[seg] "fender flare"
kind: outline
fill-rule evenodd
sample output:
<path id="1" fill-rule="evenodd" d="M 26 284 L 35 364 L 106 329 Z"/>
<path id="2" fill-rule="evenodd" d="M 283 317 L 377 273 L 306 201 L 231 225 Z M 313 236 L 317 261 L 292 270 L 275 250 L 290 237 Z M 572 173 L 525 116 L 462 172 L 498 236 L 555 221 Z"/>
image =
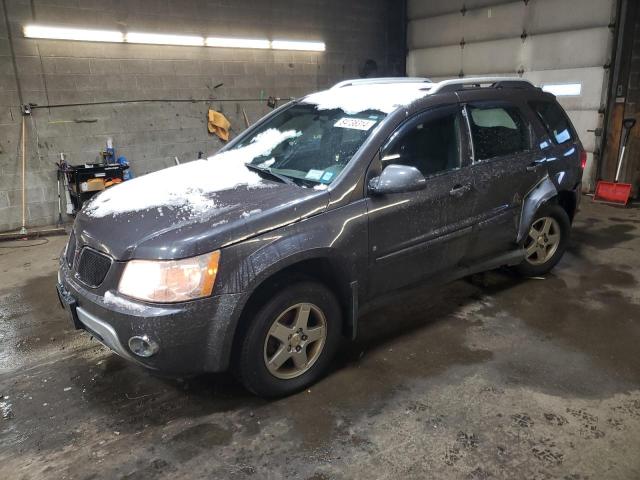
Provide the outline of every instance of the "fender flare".
<path id="1" fill-rule="evenodd" d="M 241 322 L 241 318 L 250 299 L 255 292 L 267 279 L 288 268 L 306 260 L 325 259 L 332 263 L 338 262 L 338 264 L 347 265 L 349 263 L 336 257 L 330 249 L 325 247 L 318 247 L 303 251 L 281 252 L 276 242 L 262 249 L 261 255 L 280 255 L 277 261 L 262 265 L 251 256 L 245 259 L 242 266 L 246 276 L 244 288 L 230 312 L 228 325 L 223 334 L 225 338 L 222 342 L 219 356 L 221 364 L 224 368 L 228 367 L 234 345 Z M 357 327 L 357 282 L 355 288 L 349 278 L 348 271 L 341 272 L 347 277 L 342 279 L 347 282 L 346 287 L 350 289 L 348 293 L 349 297 L 349 305 L 345 305 L 346 334 L 354 338 Z"/>
<path id="2" fill-rule="evenodd" d="M 523 200 L 522 207 L 518 229 L 516 242 L 519 244 L 525 237 L 536 213 L 541 206 L 552 198 L 558 196 L 558 190 L 555 184 L 547 174 L 547 175 L 538 182 L 525 196 Z"/>

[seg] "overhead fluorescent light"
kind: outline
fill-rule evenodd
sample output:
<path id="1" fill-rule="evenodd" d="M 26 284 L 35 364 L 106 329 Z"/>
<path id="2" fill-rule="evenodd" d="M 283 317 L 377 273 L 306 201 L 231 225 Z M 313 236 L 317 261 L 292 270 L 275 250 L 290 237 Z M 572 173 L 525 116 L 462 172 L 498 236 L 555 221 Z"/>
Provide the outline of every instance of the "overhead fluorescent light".
<path id="1" fill-rule="evenodd" d="M 577 96 L 581 95 L 582 83 L 568 83 L 566 84 L 547 84 L 542 86 L 542 90 L 553 94 L 556 96 Z"/>
<path id="2" fill-rule="evenodd" d="M 124 42 L 124 34 L 118 31 L 108 30 L 78 29 L 72 28 L 56 27 L 33 25 L 26 25 L 23 31 L 26 38 L 32 38 L 85 41 L 102 42 Z"/>
<path id="3" fill-rule="evenodd" d="M 269 49 L 271 45 L 269 40 L 263 39 L 247 39 L 237 38 L 215 37 L 207 37 L 205 41 L 206 46 L 213 47 L 238 48 L 265 49 Z"/>
<path id="4" fill-rule="evenodd" d="M 181 35 L 136 32 L 124 33 L 114 30 L 101 30 L 32 25 L 26 25 L 23 30 L 26 38 L 33 38 L 103 42 L 124 42 L 136 44 L 203 46 L 231 48 L 269 49 L 280 50 L 315 51 L 322 52 L 326 48 L 324 42 L 310 41 L 276 40 L 222 37 L 208 37 Z"/>
<path id="5" fill-rule="evenodd" d="M 164 34 L 140 33 L 134 32 L 126 33 L 126 39 L 127 43 L 151 44 L 164 45 L 202 46 L 204 45 L 204 38 L 197 36 L 170 35 Z"/>
<path id="6" fill-rule="evenodd" d="M 294 41 L 283 40 L 272 40 L 271 45 L 272 49 L 281 50 L 290 50 L 313 51 L 325 51 L 325 43 L 323 42 Z"/>

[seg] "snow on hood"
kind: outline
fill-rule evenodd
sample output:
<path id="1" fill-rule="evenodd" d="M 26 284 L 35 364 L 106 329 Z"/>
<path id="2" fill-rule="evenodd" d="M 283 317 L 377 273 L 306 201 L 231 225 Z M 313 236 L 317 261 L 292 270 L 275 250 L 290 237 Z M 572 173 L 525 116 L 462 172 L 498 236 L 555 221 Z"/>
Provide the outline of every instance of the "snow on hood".
<path id="1" fill-rule="evenodd" d="M 171 207 L 183 210 L 184 214 L 189 216 L 201 214 L 215 207 L 215 192 L 231 189 L 241 185 L 257 188 L 270 186 L 258 174 L 246 168 L 245 164 L 260 156 L 269 154 L 276 146 L 289 139 L 299 136 L 300 132 L 290 130 L 282 132 L 276 129 L 268 129 L 255 137 L 251 143 L 243 147 L 227 151 L 202 160 L 197 160 L 151 173 L 134 179 L 113 187 L 94 197 L 82 211 L 92 217 L 101 217 L 154 208 Z"/>
<path id="2" fill-rule="evenodd" d="M 424 83 L 398 83 L 396 84 L 373 84 L 357 85 L 327 90 L 308 95 L 303 99 L 302 103 L 315 104 L 319 110 L 341 109 L 348 114 L 356 114 L 368 110 L 377 110 L 388 114 L 401 106 L 406 106 L 418 99 L 428 95 L 428 85 Z"/>

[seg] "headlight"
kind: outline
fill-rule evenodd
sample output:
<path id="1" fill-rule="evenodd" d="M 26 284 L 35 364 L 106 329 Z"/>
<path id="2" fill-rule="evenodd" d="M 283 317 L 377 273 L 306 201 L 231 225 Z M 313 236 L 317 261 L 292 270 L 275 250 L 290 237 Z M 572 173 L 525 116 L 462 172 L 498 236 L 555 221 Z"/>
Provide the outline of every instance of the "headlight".
<path id="1" fill-rule="evenodd" d="M 220 254 L 219 250 L 214 252 L 190 258 L 179 260 L 161 260 L 157 261 L 143 260 L 132 260 L 127 263 L 119 283 L 118 289 L 120 293 L 135 298 L 147 301 L 164 303 L 186 301 L 209 296 L 212 292 L 217 273 Z"/>

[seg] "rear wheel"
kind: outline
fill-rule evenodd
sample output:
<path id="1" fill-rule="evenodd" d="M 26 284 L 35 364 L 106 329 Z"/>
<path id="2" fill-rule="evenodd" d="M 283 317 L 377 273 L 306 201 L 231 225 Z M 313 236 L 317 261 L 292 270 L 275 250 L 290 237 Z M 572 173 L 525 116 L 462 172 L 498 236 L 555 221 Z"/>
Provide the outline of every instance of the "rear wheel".
<path id="1" fill-rule="evenodd" d="M 240 378 L 245 387 L 257 395 L 270 397 L 288 395 L 304 388 L 320 378 L 334 355 L 339 343 L 342 319 L 338 302 L 332 292 L 322 284 L 310 281 L 303 281 L 287 287 L 273 296 L 259 308 L 247 330 L 241 346 L 238 369 Z"/>
<path id="2" fill-rule="evenodd" d="M 570 220 L 565 210 L 558 205 L 550 204 L 542 207 L 536 214 L 523 244 L 525 252 L 525 260 L 515 269 L 524 276 L 538 276 L 548 273 L 559 261 L 567 248 L 570 232 Z"/>

